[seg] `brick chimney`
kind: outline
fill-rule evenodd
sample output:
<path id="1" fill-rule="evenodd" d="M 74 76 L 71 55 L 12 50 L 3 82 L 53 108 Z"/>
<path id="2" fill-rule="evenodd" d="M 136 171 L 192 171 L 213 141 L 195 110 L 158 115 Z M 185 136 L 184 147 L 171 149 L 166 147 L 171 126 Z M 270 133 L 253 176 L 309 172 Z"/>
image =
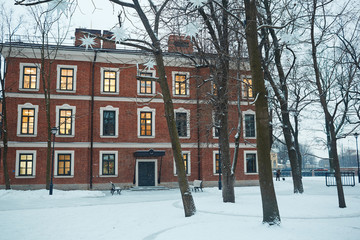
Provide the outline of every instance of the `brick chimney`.
<path id="1" fill-rule="evenodd" d="M 87 32 L 97 36 L 101 36 L 101 30 L 88 29 L 78 28 L 75 31 L 75 46 L 80 46 L 82 43 L 83 42 L 79 39 L 83 38 L 88 35 L 89 34 L 87 34 L 83 32 Z M 95 41 L 95 46 L 94 44 L 93 48 L 101 48 L 101 42 L 99 38 L 97 38 L 93 41 Z"/>
<path id="2" fill-rule="evenodd" d="M 191 41 L 189 36 L 185 37 L 185 36 L 174 35 L 170 35 L 168 39 L 168 52 L 180 52 L 185 54 L 189 54 L 193 53 L 193 45 Z"/>
<path id="3" fill-rule="evenodd" d="M 112 40 L 112 41 L 103 40 L 103 46 L 101 46 L 105 49 L 116 49 L 116 45 L 115 41 Z M 111 39 L 113 35 L 113 33 L 107 30 L 103 30 L 103 37 L 107 39 Z"/>

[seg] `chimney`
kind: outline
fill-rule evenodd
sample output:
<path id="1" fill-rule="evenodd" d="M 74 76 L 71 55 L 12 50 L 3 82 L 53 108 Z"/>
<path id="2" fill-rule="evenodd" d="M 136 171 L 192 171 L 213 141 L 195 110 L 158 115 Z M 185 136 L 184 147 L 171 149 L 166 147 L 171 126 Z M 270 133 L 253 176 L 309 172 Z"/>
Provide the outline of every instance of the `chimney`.
<path id="1" fill-rule="evenodd" d="M 80 46 L 82 43 L 83 42 L 79 39 L 83 38 L 89 34 L 85 33 L 86 32 L 91 33 L 93 38 L 93 35 L 100 36 L 101 36 L 101 30 L 88 29 L 78 28 L 75 31 L 75 46 Z M 101 43 L 100 39 L 96 38 L 95 39 L 95 46 L 94 44 L 93 48 L 101 48 Z"/>
<path id="2" fill-rule="evenodd" d="M 168 52 L 180 52 L 185 54 L 189 54 L 193 53 L 193 45 L 189 36 L 185 37 L 185 36 L 174 35 L 170 35 L 168 39 Z"/>
<path id="3" fill-rule="evenodd" d="M 116 49 L 116 44 L 114 40 L 109 41 L 105 40 L 103 40 L 103 46 L 101 46 L 105 49 Z M 103 38 L 110 39 L 112 38 L 113 34 L 114 33 L 107 30 L 103 30 Z"/>

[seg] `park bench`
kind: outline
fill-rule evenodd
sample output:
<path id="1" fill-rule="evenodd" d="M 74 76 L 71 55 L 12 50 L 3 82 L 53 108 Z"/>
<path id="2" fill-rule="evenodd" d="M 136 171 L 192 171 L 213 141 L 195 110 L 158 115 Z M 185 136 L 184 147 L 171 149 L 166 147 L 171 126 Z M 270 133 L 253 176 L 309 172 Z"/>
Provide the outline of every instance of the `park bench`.
<path id="1" fill-rule="evenodd" d="M 196 191 L 200 191 L 200 189 L 203 193 L 202 187 L 203 189 L 202 183 L 203 185 L 203 181 L 201 180 L 194 180 L 193 183 L 192 187 L 191 185 L 192 190 L 196 192 Z"/>
<path id="2" fill-rule="evenodd" d="M 111 190 L 110 191 L 112 195 L 116 192 L 116 193 L 120 195 L 122 190 L 120 187 L 116 187 L 114 183 L 110 182 L 111 184 Z"/>

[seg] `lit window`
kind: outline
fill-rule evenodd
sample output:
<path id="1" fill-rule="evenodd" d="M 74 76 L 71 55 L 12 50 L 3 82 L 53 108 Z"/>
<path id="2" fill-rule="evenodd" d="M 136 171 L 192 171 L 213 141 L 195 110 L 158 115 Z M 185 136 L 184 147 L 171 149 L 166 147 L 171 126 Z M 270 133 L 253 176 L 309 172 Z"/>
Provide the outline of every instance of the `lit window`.
<path id="1" fill-rule="evenodd" d="M 243 98 L 251 98 L 255 97 L 253 95 L 253 88 L 252 79 L 246 78 L 244 78 L 243 81 L 242 88 Z"/>
<path id="2" fill-rule="evenodd" d="M 189 73 L 185 72 L 172 72 L 173 82 L 173 94 L 174 96 L 183 97 L 187 97 L 190 95 L 189 90 Z"/>
<path id="3" fill-rule="evenodd" d="M 217 152 L 213 152 L 214 162 L 214 174 L 219 174 L 221 170 L 220 161 L 220 154 Z"/>
<path id="4" fill-rule="evenodd" d="M 257 168 L 256 153 L 246 153 L 246 173 L 257 173 Z"/>
<path id="5" fill-rule="evenodd" d="M 115 154 L 102 154 L 102 175 L 115 175 Z"/>
<path id="6" fill-rule="evenodd" d="M 20 154 L 19 157 L 19 172 L 18 176 L 32 176 L 33 174 L 33 154 Z"/>
<path id="7" fill-rule="evenodd" d="M 152 136 L 152 112 L 141 112 L 140 115 L 140 136 Z"/>
<path id="8" fill-rule="evenodd" d="M 117 75 L 116 71 L 114 71 L 104 70 L 103 73 L 104 74 L 103 79 L 103 92 L 111 93 L 115 93 L 116 91 L 116 79 L 117 81 L 116 75 Z"/>
<path id="9" fill-rule="evenodd" d="M 74 69 L 70 68 L 60 68 L 60 90 L 71 91 L 73 90 L 74 74 Z"/>
<path id="10" fill-rule="evenodd" d="M 67 110 L 61 109 L 59 112 L 59 124 L 60 122 L 59 129 L 59 135 L 72 135 L 72 110 Z"/>
<path id="11" fill-rule="evenodd" d="M 24 108 L 22 109 L 21 120 L 21 134 L 26 134 L 33 135 L 34 133 L 35 115 L 35 109 L 31 108 L 32 109 Z"/>
<path id="12" fill-rule="evenodd" d="M 251 114 L 245 114 L 244 118 L 245 126 L 245 137 L 250 138 L 255 137 L 255 132 L 256 134 L 255 127 L 255 115 Z"/>
<path id="13" fill-rule="evenodd" d="M 190 175 L 191 172 L 190 167 L 191 163 L 190 162 L 190 152 L 182 152 L 182 156 L 184 164 L 185 170 L 186 175 Z M 174 162 L 174 167 L 175 171 L 174 174 L 177 175 L 178 173 L 176 166 L 175 160 Z"/>
<path id="14" fill-rule="evenodd" d="M 146 78 L 142 79 L 140 78 L 139 82 L 140 86 L 140 89 L 139 93 L 142 94 L 153 94 L 153 82 L 152 80 L 144 79 Z M 147 77 L 152 77 L 153 75 L 152 73 L 148 72 L 142 72 L 141 71 L 140 76 Z"/>
<path id="15" fill-rule="evenodd" d="M 23 84 L 22 88 L 25 89 L 37 89 L 37 67 L 33 67 L 25 66 L 23 68 Z"/>
<path id="16" fill-rule="evenodd" d="M 58 154 L 57 173 L 58 176 L 70 176 L 71 174 L 71 154 Z"/>

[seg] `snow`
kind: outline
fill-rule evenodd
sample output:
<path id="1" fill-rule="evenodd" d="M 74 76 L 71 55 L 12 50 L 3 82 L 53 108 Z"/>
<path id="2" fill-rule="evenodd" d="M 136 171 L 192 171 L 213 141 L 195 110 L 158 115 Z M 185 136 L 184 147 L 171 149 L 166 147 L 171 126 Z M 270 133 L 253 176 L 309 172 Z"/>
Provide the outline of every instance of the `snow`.
<path id="1" fill-rule="evenodd" d="M 0 190 L 0 231 L 2 240 L 24 239 L 28 240 L 85 239 L 130 239 L 159 240 L 208 239 L 315 239 L 319 240 L 338 239 L 358 239 L 360 232 L 360 186 L 350 187 L 344 187 L 347 208 L 339 209 L 335 187 L 326 187 L 324 177 L 303 178 L 305 193 L 301 195 L 293 195 L 292 182 L 288 177 L 286 181 L 274 182 L 282 221 L 280 226 L 269 226 L 262 223 L 262 213 L 259 187 L 241 187 L 235 189 L 236 195 L 236 203 L 222 203 L 221 192 L 216 188 L 205 188 L 203 192 L 192 193 L 197 209 L 196 215 L 185 219 L 179 189 L 158 191 L 138 192 L 125 190 L 121 195 L 111 195 L 109 191 L 66 191 L 54 190 L 54 195 L 49 196 L 47 191 L 43 190 L 24 191 L 8 190 Z"/>

